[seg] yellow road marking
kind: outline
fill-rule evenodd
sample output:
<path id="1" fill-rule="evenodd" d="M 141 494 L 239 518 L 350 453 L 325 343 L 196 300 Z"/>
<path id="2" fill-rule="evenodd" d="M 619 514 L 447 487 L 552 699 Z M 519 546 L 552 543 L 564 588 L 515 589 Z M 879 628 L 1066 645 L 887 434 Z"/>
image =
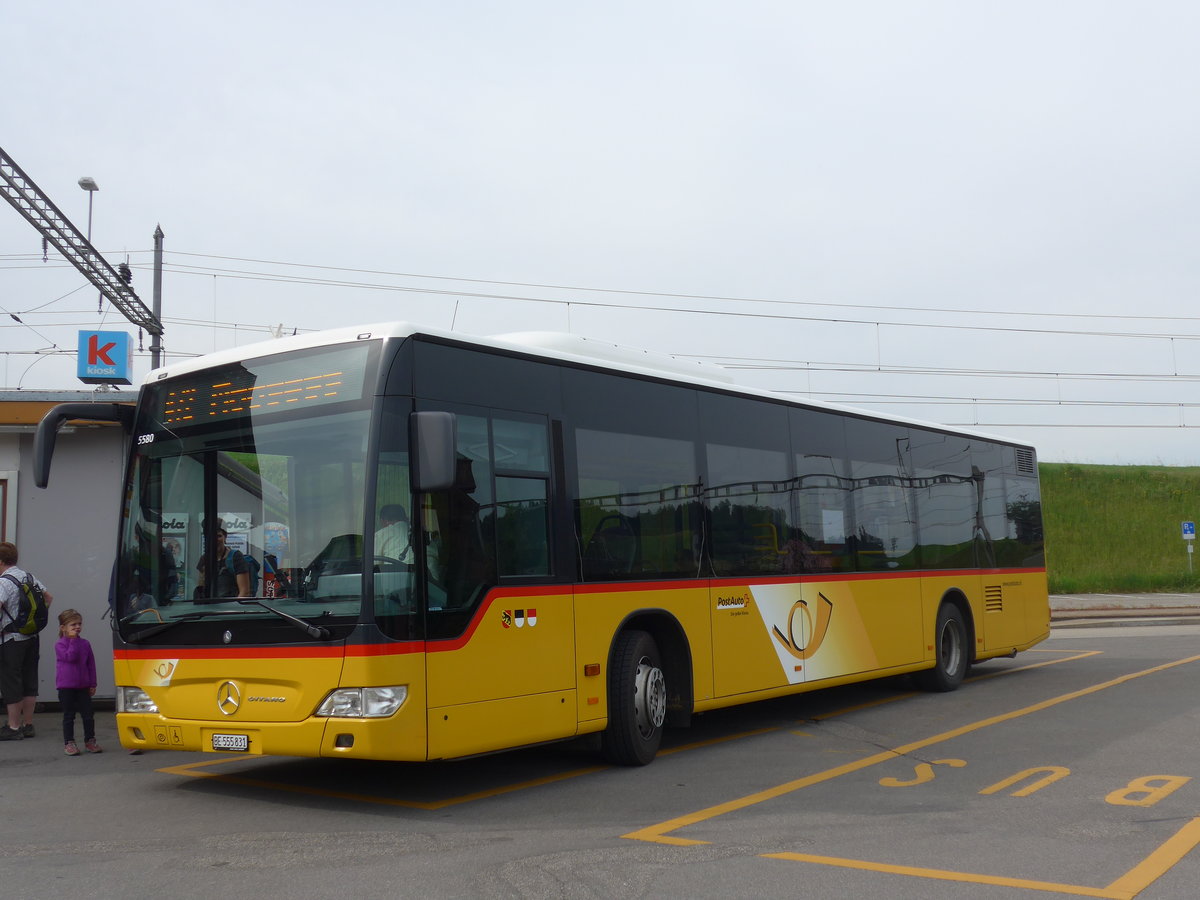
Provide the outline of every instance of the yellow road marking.
<path id="1" fill-rule="evenodd" d="M 1005 676 L 1024 671 L 1074 661 L 1105 652 L 1097 650 L 1087 651 L 1064 651 L 1075 655 L 981 674 L 968 677 L 965 681 L 969 683 Z M 806 721 L 820 721 L 879 706 L 920 695 L 918 691 L 908 691 L 853 706 L 841 708 L 832 712 L 812 716 Z"/>
<path id="2" fill-rule="evenodd" d="M 1100 654 L 1104 652 L 1100 650 L 1085 650 L 1075 651 L 1065 650 L 1051 651 L 1033 651 L 1036 652 L 1057 652 L 1072 653 L 1076 655 L 1036 663 L 1032 663 L 1000 671 L 985 673 L 968 678 L 967 682 L 972 682 L 1014 673 L 1073 661 Z"/>
<path id="3" fill-rule="evenodd" d="M 295 785 L 291 785 L 234 775 L 196 771 L 208 767 L 246 760 L 247 756 L 236 754 L 175 766 L 159 768 L 156 772 L 194 778 L 210 778 L 226 783 L 374 804 L 426 810 L 435 810 L 544 785 L 606 770 L 612 767 L 605 765 L 595 766 L 436 801 L 418 801 L 388 798 Z M 659 755 L 663 756 L 770 733 L 781 729 L 773 726 L 686 744 L 660 751 Z M 913 693 L 904 693 L 869 703 L 845 708 L 815 717 L 814 721 L 846 714 L 853 711 L 913 696 Z M 1002 671 L 978 677 L 990 677 L 1075 659 L 1080 657 L 1070 657 Z M 1090 655 L 1101 651 L 1087 651 L 1081 655 Z"/>
<path id="4" fill-rule="evenodd" d="M 211 778 L 225 783 L 356 802 L 425 810 L 437 810 L 460 804 L 489 798 L 520 790 L 532 788 L 602 771 L 612 767 L 601 765 L 579 769 L 436 801 L 417 801 L 360 794 L 326 789 L 308 785 L 295 785 L 234 775 L 196 771 L 205 767 L 245 759 L 239 756 L 158 769 L 159 772 L 198 778 Z"/>
<path id="5" fill-rule="evenodd" d="M 784 853 L 762 854 L 764 858 L 780 859 L 925 878 L 1002 886 L 1116 900 L 1132 900 L 1200 843 L 1200 817 L 1191 820 L 1145 859 L 1105 888 L 1101 888 L 963 872 L 898 865 L 797 853 Z"/>
<path id="6" fill-rule="evenodd" d="M 1200 816 L 1187 823 L 1167 841 L 1161 845 L 1145 859 L 1120 878 L 1109 885 L 1109 890 L 1113 891 L 1113 895 L 1121 900 L 1134 897 L 1177 863 L 1200 842 Z"/>
<path id="7" fill-rule="evenodd" d="M 837 709 L 830 712 L 808 717 L 803 721 L 818 722 L 891 703 L 918 696 L 919 692 L 908 691 L 877 699 L 863 703 Z"/>
<path id="8" fill-rule="evenodd" d="M 217 765 L 245 760 L 246 756 L 230 755 L 216 759 L 156 769 L 159 773 L 198 778 L 211 778 L 222 782 L 359 802 L 426 810 L 435 810 L 540 786 L 598 772 L 612 767 L 607 765 L 593 766 L 436 801 L 417 801 L 358 794 L 300 785 L 292 785 L 235 775 L 229 775 L 198 770 Z M 706 740 L 663 750 L 660 756 L 777 731 L 774 726 Z"/>
<path id="9" fill-rule="evenodd" d="M 1049 699 L 1006 713 L 990 717 L 944 732 L 817 773 L 634 831 L 622 836 L 628 839 L 682 846 L 705 844 L 710 842 L 672 836 L 672 832 L 765 802 L 811 786 L 838 778 L 905 755 L 994 725 L 1003 723 L 1114 687 L 1136 679 L 1200 660 L 1200 656 L 1193 656 L 1118 677 L 1111 680 Z M 1156 858 L 1153 854 L 1143 865 L 1149 864 Z"/>
<path id="10" fill-rule="evenodd" d="M 812 863 L 855 869 L 933 879 L 1020 888 L 1083 896 L 1126 900 L 1126 894 L 1117 895 L 1107 890 L 1064 884 L 916 867 L 878 863 L 856 860 L 796 853 L 763 854 L 763 858 L 769 858 Z"/>
<path id="11" fill-rule="evenodd" d="M 704 747 L 774 732 L 780 730 L 777 726 L 772 726 L 763 728 L 691 743 L 659 751 L 659 756 L 663 756 L 684 751 L 688 751 Z"/>
<path id="12" fill-rule="evenodd" d="M 247 759 L 243 756 L 223 755 L 217 758 L 203 761 L 156 769 L 157 773 L 172 774 L 199 777 L 190 770 L 236 761 L 240 759 Z"/>

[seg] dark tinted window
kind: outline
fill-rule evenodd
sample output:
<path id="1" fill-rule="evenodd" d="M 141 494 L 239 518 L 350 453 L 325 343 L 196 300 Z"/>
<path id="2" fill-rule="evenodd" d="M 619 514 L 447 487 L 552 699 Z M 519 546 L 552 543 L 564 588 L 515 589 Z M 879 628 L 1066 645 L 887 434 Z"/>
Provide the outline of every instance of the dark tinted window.
<path id="1" fill-rule="evenodd" d="M 982 481 L 972 476 L 972 446 L 970 438 L 914 429 L 911 433 L 911 452 L 914 478 L 913 483 L 919 529 L 920 565 L 925 568 L 960 568 L 989 565 L 989 551 L 982 530 L 976 527 L 976 518 Z"/>
<path id="2" fill-rule="evenodd" d="M 1003 538 L 996 536 L 997 564 L 1001 566 L 1040 567 L 1044 565 L 1043 535 L 1039 486 L 1036 474 L 1036 465 L 1028 451 L 1021 451 L 1011 447 L 1000 448 L 1004 463 L 1004 506 L 1006 526 Z"/>
<path id="3" fill-rule="evenodd" d="M 709 543 L 713 574 L 718 576 L 761 575 L 798 571 L 796 556 L 788 547 L 793 537 L 790 521 L 789 441 L 786 407 L 744 398 L 702 394 L 700 406 L 704 433 L 707 474 L 705 493 L 708 505 Z"/>
<path id="4" fill-rule="evenodd" d="M 791 496 L 793 531 L 787 548 L 795 559 L 788 571 L 815 572 L 853 570 L 854 562 L 849 539 L 852 533 L 851 482 L 845 460 L 845 419 L 826 412 L 803 409 L 791 409 L 789 416 L 792 439 L 794 477 Z"/>
<path id="5" fill-rule="evenodd" d="M 908 427 L 858 419 L 847 419 L 846 428 L 850 478 L 852 483 L 853 538 L 858 570 L 917 569 L 915 513 L 911 489 Z"/>
<path id="6" fill-rule="evenodd" d="M 545 576 L 550 574 L 550 531 L 549 527 L 550 463 L 548 426 L 544 418 L 516 418 L 511 414 L 498 414 L 492 417 L 492 455 L 496 481 L 495 485 L 496 507 L 495 511 L 498 571 L 501 576 Z"/>
<path id="7" fill-rule="evenodd" d="M 424 495 L 423 517 L 428 535 L 426 554 L 429 583 L 429 635 L 433 638 L 458 635 L 490 588 L 507 578 L 545 578 L 551 574 L 549 505 L 551 483 L 548 423 L 542 416 L 455 407 L 457 421 L 458 478 L 452 490 Z"/>
<path id="8" fill-rule="evenodd" d="M 416 394 L 422 398 L 464 403 L 501 409 L 534 411 L 551 414 L 557 413 L 561 403 L 560 377 L 562 370 L 554 365 L 487 353 L 419 340 L 414 347 L 414 381 Z"/>
<path id="9" fill-rule="evenodd" d="M 697 402 L 695 393 L 688 389 L 582 371 L 565 371 L 564 375 L 571 418 L 570 440 L 574 443 L 576 467 L 571 493 L 583 581 L 622 580 L 664 577 L 694 577 L 699 574 L 701 539 L 698 512 L 700 481 L 697 460 Z"/>

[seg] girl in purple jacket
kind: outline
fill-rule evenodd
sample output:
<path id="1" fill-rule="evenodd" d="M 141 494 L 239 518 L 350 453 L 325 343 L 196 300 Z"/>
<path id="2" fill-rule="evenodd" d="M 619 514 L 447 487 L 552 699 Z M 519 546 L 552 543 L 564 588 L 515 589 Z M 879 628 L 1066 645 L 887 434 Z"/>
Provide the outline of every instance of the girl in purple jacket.
<path id="1" fill-rule="evenodd" d="M 93 753 L 103 752 L 96 740 L 92 700 L 97 684 L 95 661 L 90 643 L 81 637 L 82 615 L 74 609 L 66 609 L 59 616 L 59 638 L 55 645 L 56 657 L 56 684 L 63 713 L 63 730 L 66 756 L 80 756 L 80 751 L 74 739 L 74 721 L 77 712 L 82 718 L 86 751 Z"/>

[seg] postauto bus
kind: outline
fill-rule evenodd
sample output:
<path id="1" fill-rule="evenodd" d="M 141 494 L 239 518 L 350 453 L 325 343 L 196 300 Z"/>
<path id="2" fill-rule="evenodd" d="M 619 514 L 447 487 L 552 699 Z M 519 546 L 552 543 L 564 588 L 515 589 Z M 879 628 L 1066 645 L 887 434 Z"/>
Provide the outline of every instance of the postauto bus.
<path id="1" fill-rule="evenodd" d="M 119 738 L 126 747 L 411 761 L 449 759 L 598 733 L 605 757 L 619 764 L 648 764 L 667 726 L 685 726 L 697 712 L 906 672 L 928 690 L 953 691 L 971 663 L 1024 650 L 1048 637 L 1049 619 L 1035 450 L 1020 443 L 740 388 L 721 370 L 569 336 L 533 333 L 487 340 L 386 323 L 283 339 L 169 365 L 147 375 L 134 410 L 109 404 L 69 404 L 50 411 L 36 435 L 36 479 L 46 482 L 57 427 L 71 418 L 121 420 L 131 435 L 114 573 L 114 656 Z"/>

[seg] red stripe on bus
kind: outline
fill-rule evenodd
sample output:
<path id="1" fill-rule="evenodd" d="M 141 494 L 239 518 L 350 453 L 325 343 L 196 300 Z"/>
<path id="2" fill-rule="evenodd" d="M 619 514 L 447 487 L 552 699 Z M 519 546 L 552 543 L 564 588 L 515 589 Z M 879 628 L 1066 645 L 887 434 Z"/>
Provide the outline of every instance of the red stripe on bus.
<path id="1" fill-rule="evenodd" d="M 1028 574 L 1045 574 L 1045 567 L 1021 568 L 960 569 L 868 572 L 846 573 L 810 573 L 792 576 L 767 576 L 718 578 L 710 579 L 708 583 L 716 586 L 797 583 L 867 581 L 979 576 L 983 577 Z"/>
<path id="2" fill-rule="evenodd" d="M 188 648 L 160 648 L 114 649 L 114 658 L 131 660 L 172 658 L 179 659 L 317 658 L 342 658 L 345 649 L 341 646 L 297 647 L 259 646 Z"/>
<path id="3" fill-rule="evenodd" d="M 1044 567 L 1022 568 L 922 570 L 898 572 L 834 573 L 812 573 L 790 576 L 700 579 L 675 581 L 608 583 L 493 588 L 488 593 L 463 633 L 455 638 L 428 641 L 426 652 L 450 652 L 465 646 L 497 600 L 518 597 L 607 593 L 623 593 L 656 591 L 709 589 L 731 585 L 747 585 L 824 583 L 834 581 L 872 581 L 902 579 L 1031 574 L 1044 574 Z"/>
<path id="4" fill-rule="evenodd" d="M 240 659 L 267 658 L 290 659 L 386 656 L 425 652 L 449 652 L 465 646 L 496 602 L 512 598 L 561 596 L 569 597 L 576 593 L 622 593 L 709 589 L 728 586 L 813 583 L 978 576 L 982 577 L 1046 573 L 1043 567 L 1023 568 L 967 569 L 863 573 L 812 573 L 790 576 L 698 579 L 684 581 L 630 582 L 597 584 L 535 585 L 520 587 L 497 587 L 489 591 L 463 634 L 451 639 L 426 641 L 406 641 L 338 646 L 303 647 L 255 646 L 238 647 L 114 649 L 114 658 L 131 660 L 172 658 L 181 659 Z"/>
<path id="5" fill-rule="evenodd" d="M 423 641 L 406 641 L 390 643 L 323 646 L 315 647 L 292 646 L 284 647 L 267 645 L 263 646 L 190 648 L 130 649 L 114 649 L 114 659 L 134 660 L 171 658 L 173 659 L 332 659 L 346 656 L 357 657 L 398 655 L 420 653 L 425 649 Z"/>

